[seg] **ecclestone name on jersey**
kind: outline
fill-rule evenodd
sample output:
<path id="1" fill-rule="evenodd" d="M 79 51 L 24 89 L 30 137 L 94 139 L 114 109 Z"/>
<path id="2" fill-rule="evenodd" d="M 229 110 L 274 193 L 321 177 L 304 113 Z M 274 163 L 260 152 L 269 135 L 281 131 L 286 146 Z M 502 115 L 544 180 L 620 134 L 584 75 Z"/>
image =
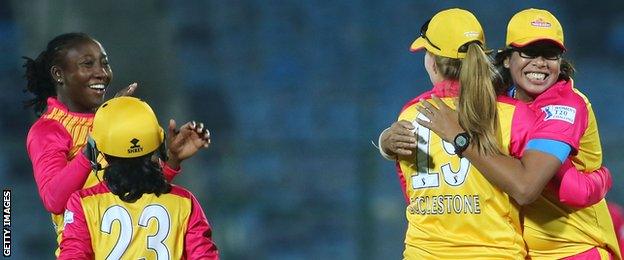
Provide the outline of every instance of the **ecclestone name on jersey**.
<path id="1" fill-rule="evenodd" d="M 419 196 L 410 199 L 410 204 L 407 211 L 411 214 L 427 215 L 432 214 L 438 215 L 445 214 L 481 214 L 479 195 L 454 195 L 446 194 L 448 195 L 428 196 Z"/>

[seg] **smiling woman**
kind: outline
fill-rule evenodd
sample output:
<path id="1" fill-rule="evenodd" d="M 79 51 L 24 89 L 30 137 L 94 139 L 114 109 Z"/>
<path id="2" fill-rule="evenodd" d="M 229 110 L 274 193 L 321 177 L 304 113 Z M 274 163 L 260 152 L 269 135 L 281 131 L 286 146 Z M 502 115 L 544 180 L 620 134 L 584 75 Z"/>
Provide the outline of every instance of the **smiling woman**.
<path id="1" fill-rule="evenodd" d="M 51 72 L 53 76 L 59 84 L 57 90 L 57 96 L 71 111 L 82 112 L 93 112 L 103 101 L 106 88 L 112 79 L 113 74 L 108 61 L 106 53 L 104 49 L 99 42 L 88 38 L 78 42 L 73 48 L 68 49 L 64 62 L 58 65 L 51 66 Z"/>
<path id="2" fill-rule="evenodd" d="M 26 77 L 28 81 L 26 89 L 37 97 L 26 102 L 27 107 L 34 106 L 35 111 L 39 116 L 43 113 L 47 105 L 48 98 L 55 97 L 71 111 L 81 113 L 92 113 L 103 102 L 105 89 L 112 79 L 113 75 L 104 49 L 100 43 L 83 33 L 68 33 L 56 37 L 48 43 L 46 50 L 42 51 L 35 60 L 25 57 Z M 130 95 L 137 85 L 131 85 L 126 90 Z M 90 85 L 99 85 L 98 90 L 90 90 Z"/>
<path id="3" fill-rule="evenodd" d="M 68 33 L 57 36 L 49 42 L 46 49 L 35 59 L 25 58 L 27 84 L 25 89 L 36 96 L 24 104 L 28 107 L 32 106 L 39 117 L 30 129 L 27 138 L 27 147 L 39 193 L 46 210 L 52 214 L 52 218 L 59 242 L 63 229 L 63 212 L 69 197 L 74 192 L 83 188 L 90 187 L 100 182 L 97 174 L 90 174 L 93 169 L 97 169 L 99 165 L 106 166 L 106 162 L 88 144 L 87 140 L 93 123 L 94 113 L 104 100 L 106 89 L 112 79 L 112 73 L 105 50 L 99 42 L 83 33 Z M 200 148 L 209 146 L 209 135 L 202 123 L 188 123 L 176 130 L 175 120 L 170 120 L 167 142 L 167 163 L 160 162 L 168 182 L 179 172 L 179 166 L 182 161 L 194 155 Z M 121 90 L 117 95 L 131 95 L 136 87 L 136 83 Z"/>
<path id="4" fill-rule="evenodd" d="M 559 81 L 570 81 L 574 74 L 574 68 L 571 63 L 562 57 L 566 49 L 561 46 L 548 40 L 540 40 L 521 47 L 509 46 L 495 56 L 495 64 L 502 76 L 503 83 L 498 86 L 500 92 L 504 92 L 509 90 L 509 86 L 515 86 L 520 89 L 512 88 L 510 94 L 516 98 L 526 102 L 534 100 L 538 96 Z"/>

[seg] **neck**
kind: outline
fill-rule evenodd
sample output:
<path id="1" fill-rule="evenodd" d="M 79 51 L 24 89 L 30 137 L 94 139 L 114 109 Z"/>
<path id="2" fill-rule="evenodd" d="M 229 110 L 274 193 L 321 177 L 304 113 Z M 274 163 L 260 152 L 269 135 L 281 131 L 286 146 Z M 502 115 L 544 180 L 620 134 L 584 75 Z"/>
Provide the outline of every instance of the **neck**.
<path id="1" fill-rule="evenodd" d="M 57 92 L 57 100 L 61 103 L 66 106 L 68 111 L 76 113 L 94 113 L 96 109 L 91 109 L 85 108 L 79 105 L 74 102 L 69 98 Z"/>
<path id="2" fill-rule="evenodd" d="M 524 102 L 532 102 L 534 99 L 534 97 L 533 97 L 527 93 L 521 88 L 516 87 L 516 90 L 513 96 L 513 98 L 520 100 Z"/>

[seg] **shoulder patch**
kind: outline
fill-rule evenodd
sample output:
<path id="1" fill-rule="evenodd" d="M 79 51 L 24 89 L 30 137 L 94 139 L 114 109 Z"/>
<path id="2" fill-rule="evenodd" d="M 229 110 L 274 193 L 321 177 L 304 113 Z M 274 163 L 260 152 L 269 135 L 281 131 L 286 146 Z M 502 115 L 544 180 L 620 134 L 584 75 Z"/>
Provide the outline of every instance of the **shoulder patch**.
<path id="1" fill-rule="evenodd" d="M 66 210 L 64 214 L 64 226 L 66 225 L 74 222 L 74 213 L 72 211 L 68 210 Z"/>
<path id="2" fill-rule="evenodd" d="M 573 125 L 575 121 L 576 109 L 573 107 L 561 105 L 549 105 L 541 108 L 545 115 L 543 121 L 552 120 L 559 120 L 567 122 Z"/>

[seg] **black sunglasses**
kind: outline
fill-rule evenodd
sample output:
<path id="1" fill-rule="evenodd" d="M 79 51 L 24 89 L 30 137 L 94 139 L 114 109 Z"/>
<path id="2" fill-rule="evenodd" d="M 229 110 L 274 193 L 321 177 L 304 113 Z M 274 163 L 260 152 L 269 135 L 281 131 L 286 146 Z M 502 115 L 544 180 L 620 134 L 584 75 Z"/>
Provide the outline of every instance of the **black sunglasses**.
<path id="1" fill-rule="evenodd" d="M 441 50 L 439 47 L 434 44 L 427 38 L 426 33 L 426 32 L 428 28 L 429 22 L 430 24 L 431 19 L 430 19 L 424 23 L 421 27 L 420 33 L 420 37 L 421 37 L 427 41 L 431 46 L 439 50 Z"/>
<path id="2" fill-rule="evenodd" d="M 534 59 L 538 57 L 541 57 L 547 60 L 551 60 L 554 61 L 560 59 L 562 56 L 562 52 L 560 49 L 552 48 L 512 48 L 513 51 L 518 52 L 519 56 L 526 59 Z"/>

